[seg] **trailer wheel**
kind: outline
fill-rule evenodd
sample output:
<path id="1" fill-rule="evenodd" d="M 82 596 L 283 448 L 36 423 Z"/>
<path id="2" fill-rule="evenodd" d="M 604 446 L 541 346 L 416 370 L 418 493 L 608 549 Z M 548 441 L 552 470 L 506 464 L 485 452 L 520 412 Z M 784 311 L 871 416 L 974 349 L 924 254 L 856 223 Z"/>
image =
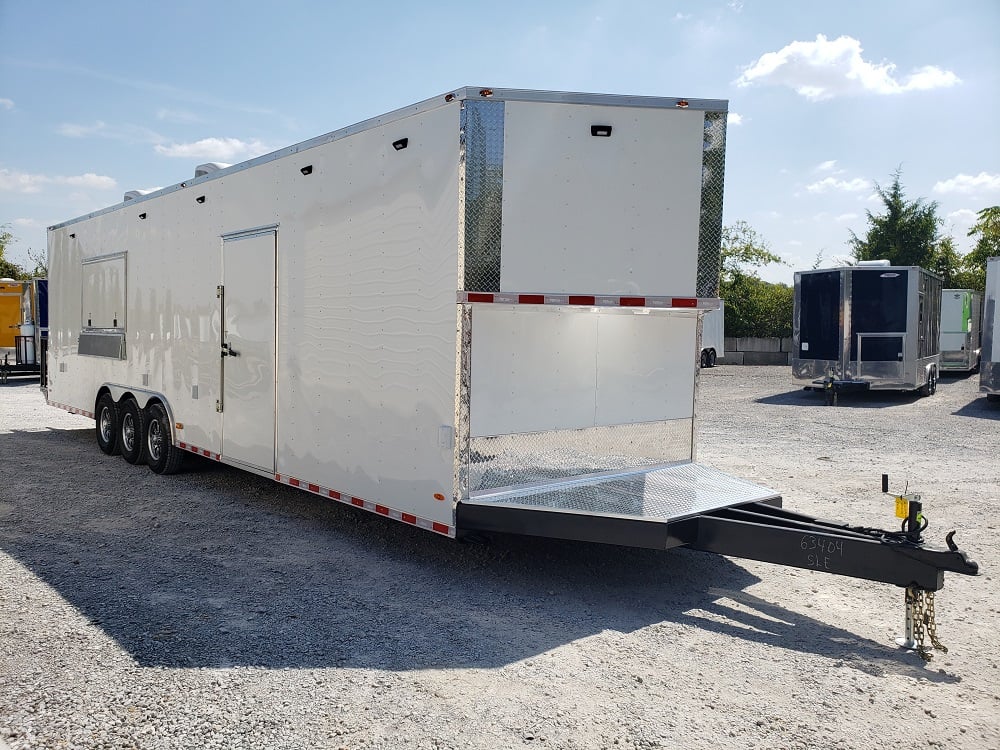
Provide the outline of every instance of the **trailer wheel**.
<path id="1" fill-rule="evenodd" d="M 172 444 L 169 419 L 165 408 L 160 404 L 154 403 L 148 409 L 146 432 L 147 465 L 156 474 L 173 474 L 179 471 L 184 456 L 183 452 Z"/>
<path id="2" fill-rule="evenodd" d="M 926 397 L 936 393 L 937 383 L 937 371 L 934 367 L 929 371 L 927 382 L 921 387 L 920 392 L 921 395 Z"/>
<path id="3" fill-rule="evenodd" d="M 145 463 L 147 459 L 147 453 L 145 437 L 145 422 L 143 412 L 133 398 L 125 398 L 121 404 L 120 428 L 118 433 L 122 457 L 128 462 L 136 465 Z"/>
<path id="4" fill-rule="evenodd" d="M 706 368 L 710 365 L 708 363 L 709 361 L 709 356 L 707 350 L 702 350 L 700 357 L 700 368 Z"/>
<path id="5" fill-rule="evenodd" d="M 717 352 L 713 349 L 709 350 L 709 354 L 708 358 L 709 360 L 708 365 L 710 368 L 716 366 L 717 358 Z"/>
<path id="6" fill-rule="evenodd" d="M 119 415 L 117 406 L 112 396 L 108 393 L 104 393 L 98 400 L 96 410 L 96 436 L 98 445 L 101 451 L 108 455 L 116 455 L 120 453 L 120 446 L 118 438 L 119 424 Z"/>

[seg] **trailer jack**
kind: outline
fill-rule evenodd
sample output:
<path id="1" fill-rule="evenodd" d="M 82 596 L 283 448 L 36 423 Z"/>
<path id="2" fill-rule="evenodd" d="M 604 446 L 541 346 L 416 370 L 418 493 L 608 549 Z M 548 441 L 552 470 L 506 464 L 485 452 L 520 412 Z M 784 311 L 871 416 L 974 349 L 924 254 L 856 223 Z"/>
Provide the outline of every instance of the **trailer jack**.
<path id="1" fill-rule="evenodd" d="M 958 548 L 953 539 L 954 530 L 946 536 L 946 549 L 926 546 L 922 534 L 927 525 L 919 495 L 895 495 L 896 513 L 903 521 L 900 531 L 886 530 L 836 523 L 793 512 L 761 502 L 719 509 L 689 520 L 687 546 L 693 549 L 893 584 L 905 588 L 905 616 L 904 635 L 896 641 L 902 647 L 916 651 L 926 660 L 932 658 L 926 640 L 937 650 L 947 650 L 937 638 L 933 593 L 944 587 L 944 572 L 978 575 L 979 565 Z M 888 476 L 883 474 L 883 491 L 888 491 Z"/>

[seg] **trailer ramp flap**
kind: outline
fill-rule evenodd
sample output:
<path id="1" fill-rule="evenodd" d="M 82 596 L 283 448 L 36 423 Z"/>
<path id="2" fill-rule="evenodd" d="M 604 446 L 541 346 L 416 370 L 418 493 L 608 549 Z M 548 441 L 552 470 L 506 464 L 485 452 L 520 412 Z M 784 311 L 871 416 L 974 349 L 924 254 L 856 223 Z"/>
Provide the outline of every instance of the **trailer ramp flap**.
<path id="1" fill-rule="evenodd" d="M 457 511 L 458 531 L 500 532 L 661 549 L 689 543 L 691 530 L 685 521 L 718 509 L 758 502 L 780 505 L 780 497 L 774 491 L 697 463 L 686 462 L 661 468 L 576 478 L 570 480 L 480 492 L 459 503 Z"/>

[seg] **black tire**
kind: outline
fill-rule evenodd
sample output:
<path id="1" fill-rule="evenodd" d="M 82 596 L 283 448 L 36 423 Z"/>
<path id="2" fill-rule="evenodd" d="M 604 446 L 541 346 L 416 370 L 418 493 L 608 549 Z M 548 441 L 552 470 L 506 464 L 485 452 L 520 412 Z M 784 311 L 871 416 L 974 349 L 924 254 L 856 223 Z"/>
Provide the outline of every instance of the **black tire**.
<path id="1" fill-rule="evenodd" d="M 118 432 L 121 454 L 126 461 L 132 464 L 137 465 L 145 463 L 147 459 L 145 420 L 144 414 L 133 398 L 125 398 L 119 406 L 120 412 L 120 423 Z"/>
<path id="2" fill-rule="evenodd" d="M 154 403 L 147 408 L 147 420 L 145 441 L 147 457 L 147 464 L 152 471 L 157 474 L 174 474 L 180 470 L 184 453 L 172 443 L 169 417 L 164 407 L 160 404 Z"/>
<path id="3" fill-rule="evenodd" d="M 120 448 L 118 436 L 119 428 L 119 414 L 117 406 L 112 396 L 108 393 L 104 393 L 97 401 L 95 418 L 96 424 L 95 430 L 98 446 L 102 452 L 108 455 L 116 455 L 120 453 Z"/>
<path id="4" fill-rule="evenodd" d="M 932 368 L 929 373 L 927 381 L 920 389 L 920 394 L 925 397 L 930 396 L 936 393 L 938 376 L 936 368 Z"/>
<path id="5" fill-rule="evenodd" d="M 708 365 L 710 368 L 716 366 L 717 358 L 717 352 L 712 348 L 709 352 L 709 360 Z"/>
<path id="6" fill-rule="evenodd" d="M 700 358 L 700 368 L 706 368 L 709 366 L 708 363 L 709 358 L 707 350 L 702 350 Z"/>

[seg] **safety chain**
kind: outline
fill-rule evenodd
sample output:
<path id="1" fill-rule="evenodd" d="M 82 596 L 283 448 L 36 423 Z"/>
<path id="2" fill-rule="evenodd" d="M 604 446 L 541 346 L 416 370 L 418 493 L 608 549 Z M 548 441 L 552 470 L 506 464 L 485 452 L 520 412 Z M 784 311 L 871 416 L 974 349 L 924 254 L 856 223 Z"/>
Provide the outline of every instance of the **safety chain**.
<path id="1" fill-rule="evenodd" d="M 947 653 L 949 649 L 937 638 L 935 612 L 935 597 L 933 591 L 927 591 L 914 587 L 906 587 L 905 601 L 908 612 L 912 614 L 913 630 L 913 639 L 916 645 L 916 651 L 924 661 L 930 661 L 933 655 L 931 651 L 925 644 L 925 637 L 929 639 L 934 649 Z"/>

